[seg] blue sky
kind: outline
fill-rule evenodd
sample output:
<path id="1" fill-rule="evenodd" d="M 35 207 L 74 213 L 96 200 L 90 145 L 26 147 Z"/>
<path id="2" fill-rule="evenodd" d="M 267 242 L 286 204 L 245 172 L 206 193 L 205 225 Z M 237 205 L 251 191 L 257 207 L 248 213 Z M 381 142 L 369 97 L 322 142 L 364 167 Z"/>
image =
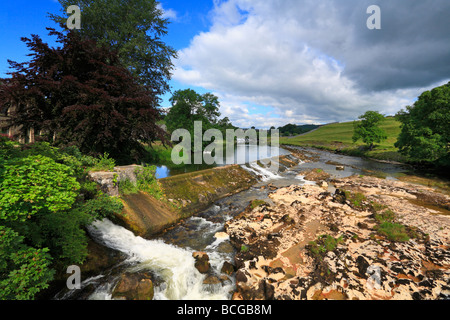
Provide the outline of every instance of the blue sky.
<path id="1" fill-rule="evenodd" d="M 0 76 L 4 78 L 9 69 L 7 59 L 19 62 L 27 61 L 28 47 L 19 39 L 22 37 L 30 37 L 31 34 L 37 34 L 50 44 L 55 44 L 54 38 L 48 37 L 46 27 L 56 27 L 56 24 L 47 17 L 49 13 L 60 13 L 60 4 L 55 0 L 17 0 L 13 1 L 0 1 L 0 42 L 1 46 L 0 55 Z M 208 30 L 209 25 L 208 18 L 208 14 L 213 7 L 213 3 L 209 1 L 190 1 L 172 0 L 170 1 L 162 1 L 163 9 L 166 4 L 172 8 L 176 8 L 176 16 L 174 19 L 169 12 L 169 17 L 172 22 L 169 26 L 169 31 L 165 40 L 169 45 L 178 50 L 188 46 L 192 38 L 200 32 Z"/>
<path id="2" fill-rule="evenodd" d="M 162 0 L 161 5 L 170 22 L 165 42 L 177 50 L 179 58 L 174 61 L 175 67 L 171 82 L 172 90 L 191 88 L 201 93 L 211 92 L 219 97 L 222 116 L 227 116 L 236 126 L 266 128 L 273 125 L 277 127 L 289 123 L 303 124 L 353 120 L 368 110 L 376 110 L 390 116 L 411 103 L 423 92 L 450 80 L 450 43 L 448 33 L 450 29 L 450 0 L 322 0 L 318 1 L 298 0 L 195 0 Z M 27 61 L 28 48 L 19 38 L 37 34 L 53 45 L 55 40 L 48 37 L 45 27 L 56 27 L 47 16 L 47 12 L 58 13 L 61 5 L 55 0 L 0 1 L 0 77 L 5 77 L 8 70 L 7 58 L 19 62 Z M 382 30 L 368 30 L 367 25 L 367 7 L 376 3 L 381 7 Z M 169 94 L 164 97 L 163 107 L 168 107 Z"/>

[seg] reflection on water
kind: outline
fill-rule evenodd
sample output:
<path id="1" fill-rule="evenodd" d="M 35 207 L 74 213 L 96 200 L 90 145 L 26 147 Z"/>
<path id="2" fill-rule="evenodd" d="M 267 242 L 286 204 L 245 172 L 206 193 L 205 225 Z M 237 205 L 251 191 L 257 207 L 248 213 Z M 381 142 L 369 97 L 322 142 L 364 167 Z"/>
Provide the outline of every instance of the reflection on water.
<path id="1" fill-rule="evenodd" d="M 205 163 L 199 164 L 190 164 L 175 166 L 177 165 L 169 166 L 157 166 L 156 174 L 156 178 L 160 179 L 175 175 L 191 172 L 208 169 L 219 166 L 234 164 L 244 164 L 254 162 L 256 161 L 289 154 L 289 151 L 283 149 L 278 147 L 274 147 L 263 145 L 237 144 L 232 155 L 227 154 L 225 149 L 222 154 L 216 154 L 212 157 L 214 160 L 214 164 L 210 165 Z M 210 154 L 203 154 L 206 156 L 210 156 Z"/>

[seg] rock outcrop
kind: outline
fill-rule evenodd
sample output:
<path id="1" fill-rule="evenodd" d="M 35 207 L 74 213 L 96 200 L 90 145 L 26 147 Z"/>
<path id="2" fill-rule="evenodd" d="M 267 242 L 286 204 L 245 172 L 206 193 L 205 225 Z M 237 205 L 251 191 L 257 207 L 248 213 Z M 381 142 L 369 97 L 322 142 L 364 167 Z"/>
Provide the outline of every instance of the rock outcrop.
<path id="1" fill-rule="evenodd" d="M 144 273 L 125 273 L 121 275 L 121 276 L 113 291 L 112 296 L 113 299 L 122 300 L 152 300 L 154 295 L 154 288 L 153 283 L 151 279 L 151 275 Z"/>
<path id="2" fill-rule="evenodd" d="M 316 185 L 291 186 L 279 189 L 269 195 L 273 205 L 265 204 L 253 208 L 249 206 L 246 210 L 226 224 L 226 231 L 238 252 L 235 259 L 236 267 L 236 291 L 232 299 L 359 299 L 363 300 L 380 299 L 437 299 L 448 298 L 450 294 L 450 217 L 447 210 L 450 198 L 431 189 L 397 181 L 385 180 L 372 177 L 352 177 L 331 181 L 339 189 L 333 194 Z"/>

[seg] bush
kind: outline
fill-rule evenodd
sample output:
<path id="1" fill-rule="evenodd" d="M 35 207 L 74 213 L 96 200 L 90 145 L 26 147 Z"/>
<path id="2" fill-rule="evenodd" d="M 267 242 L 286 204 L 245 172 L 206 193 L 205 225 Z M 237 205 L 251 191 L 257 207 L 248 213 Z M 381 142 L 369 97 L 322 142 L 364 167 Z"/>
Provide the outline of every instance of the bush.
<path id="1" fill-rule="evenodd" d="M 99 158 L 95 163 L 90 169 L 90 171 L 114 171 L 114 167 L 116 166 L 115 160 L 111 158 L 109 158 L 109 154 L 107 153 L 102 154 Z"/>
<path id="2" fill-rule="evenodd" d="M 38 249 L 30 247 L 24 244 L 24 237 L 20 236 L 18 233 L 11 229 L 0 225 L 0 299 L 5 300 L 24 300 L 33 299 L 35 295 L 43 289 L 47 288 L 49 283 L 53 278 L 54 270 L 50 269 L 50 264 L 52 260 L 47 248 Z"/>
<path id="3" fill-rule="evenodd" d="M 74 147 L 64 152 L 45 143 L 39 143 L 22 147 L 5 138 L 0 138 L 0 153 L 5 154 L 0 163 L 0 299 L 33 299 L 36 294 L 47 287 L 52 278 L 56 268 L 62 268 L 72 264 L 82 264 L 87 255 L 87 237 L 84 227 L 96 220 L 121 212 L 123 206 L 119 200 L 100 193 L 95 184 L 87 180 L 86 172 L 82 165 L 94 158 L 82 156 Z"/>
<path id="4" fill-rule="evenodd" d="M 74 172 L 70 167 L 57 163 L 50 158 L 39 155 L 37 156 L 29 156 L 25 158 L 19 158 L 6 164 L 0 182 L 0 219 L 7 220 L 17 220 L 24 221 L 34 215 L 40 213 L 56 212 L 69 209 L 76 200 L 80 186 L 75 177 L 73 177 Z"/>

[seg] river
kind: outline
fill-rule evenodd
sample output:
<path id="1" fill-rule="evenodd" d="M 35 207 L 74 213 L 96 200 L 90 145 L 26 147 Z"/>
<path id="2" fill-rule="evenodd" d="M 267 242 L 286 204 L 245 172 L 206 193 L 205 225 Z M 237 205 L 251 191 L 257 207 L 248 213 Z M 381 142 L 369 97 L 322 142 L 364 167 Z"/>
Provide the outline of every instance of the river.
<path id="1" fill-rule="evenodd" d="M 58 294 L 55 299 L 73 299 L 78 298 L 98 300 L 111 299 L 111 293 L 121 274 L 127 272 L 148 271 L 155 277 L 155 300 L 204 300 L 208 299 L 219 300 L 230 299 L 236 282 L 233 277 L 218 284 L 203 284 L 206 275 L 200 274 L 194 266 L 193 251 L 205 251 L 209 256 L 213 274 L 220 275 L 221 267 L 225 261 L 233 262 L 234 251 L 227 237 L 220 233 L 224 228 L 224 223 L 238 214 L 253 200 L 258 199 L 268 201 L 269 188 L 260 188 L 269 183 L 278 187 L 288 186 L 294 184 L 300 185 L 314 182 L 306 181 L 298 172 L 310 168 L 320 168 L 336 177 L 345 177 L 350 175 L 371 173 L 384 175 L 387 179 L 392 179 L 408 170 L 405 166 L 384 163 L 309 149 L 304 151 L 313 152 L 318 158 L 316 162 L 301 163 L 291 168 L 282 167 L 276 172 L 260 165 L 261 161 L 254 160 L 240 166 L 259 176 L 261 180 L 247 191 L 219 200 L 206 210 L 168 230 L 156 239 L 148 240 L 142 238 L 108 220 L 98 221 L 88 228 L 91 237 L 96 241 L 112 249 L 122 252 L 126 257 L 124 261 L 103 273 L 82 282 L 80 290 L 65 291 Z M 344 170 L 336 170 L 337 163 L 345 166 Z"/>

